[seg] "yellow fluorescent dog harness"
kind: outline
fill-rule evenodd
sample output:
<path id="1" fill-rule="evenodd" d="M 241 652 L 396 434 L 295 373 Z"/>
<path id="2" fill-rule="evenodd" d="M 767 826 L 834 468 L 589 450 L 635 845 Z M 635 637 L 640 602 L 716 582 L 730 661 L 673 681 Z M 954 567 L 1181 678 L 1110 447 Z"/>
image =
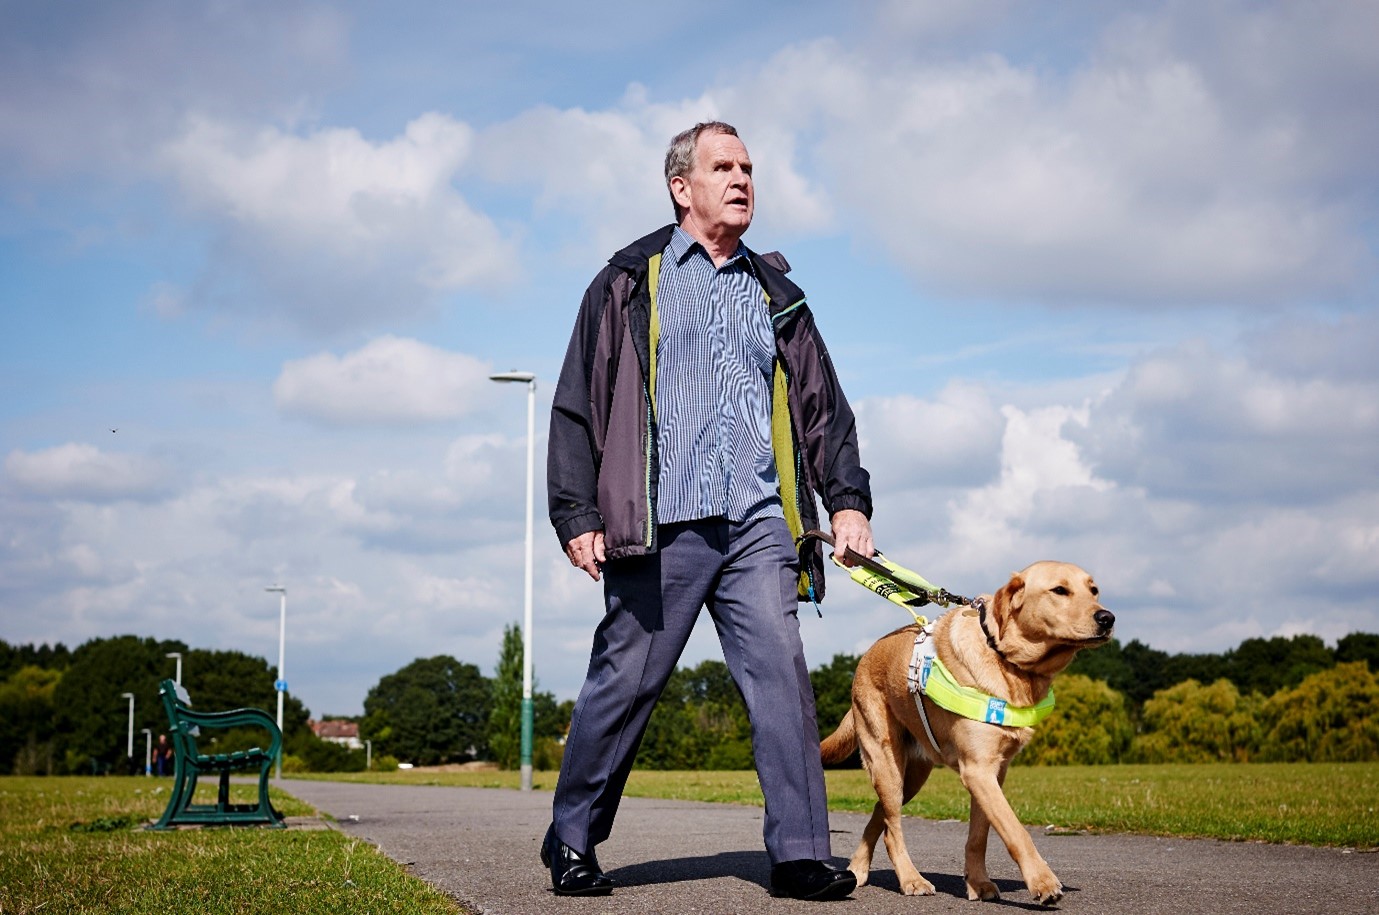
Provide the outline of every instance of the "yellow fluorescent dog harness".
<path id="1" fill-rule="evenodd" d="M 1016 706 L 974 688 L 959 684 L 937 656 L 932 623 L 920 622 L 908 671 L 908 685 L 927 735 L 936 752 L 941 753 L 924 708 L 923 697 L 927 697 L 941 708 L 968 719 L 1009 727 L 1033 727 L 1047 717 L 1054 708 L 1055 698 L 1053 690 L 1035 706 Z"/>
<path id="2" fill-rule="evenodd" d="M 834 564 L 845 570 L 855 582 L 907 610 L 918 626 L 908 673 L 908 685 L 926 732 L 935 750 L 941 754 L 924 708 L 923 697 L 927 697 L 941 708 L 968 719 L 1008 727 L 1032 727 L 1045 719 L 1056 705 L 1053 690 L 1034 706 L 1016 706 L 974 688 L 958 683 L 937 656 L 933 636 L 934 625 L 915 610 L 931 602 L 946 607 L 953 603 L 972 606 L 966 613 L 985 612 L 983 598 L 968 599 L 951 593 L 930 583 L 917 573 L 889 561 L 878 551 L 871 558 L 850 552 L 849 558 L 857 564 L 851 567 L 845 566 L 836 555 L 832 557 Z M 832 538 L 816 530 L 806 534 L 833 544 Z M 988 640 L 998 653 L 994 642 L 988 633 Z"/>

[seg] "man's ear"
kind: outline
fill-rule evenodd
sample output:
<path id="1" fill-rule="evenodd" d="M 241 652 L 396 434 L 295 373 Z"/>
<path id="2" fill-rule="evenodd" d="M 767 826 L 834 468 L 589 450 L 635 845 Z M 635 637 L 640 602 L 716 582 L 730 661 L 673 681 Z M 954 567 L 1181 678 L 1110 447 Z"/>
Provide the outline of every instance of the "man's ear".
<path id="1" fill-rule="evenodd" d="M 669 182 L 670 191 L 675 202 L 679 205 L 682 210 L 688 210 L 690 206 L 691 194 L 688 180 L 683 176 L 677 176 L 671 178 Z"/>

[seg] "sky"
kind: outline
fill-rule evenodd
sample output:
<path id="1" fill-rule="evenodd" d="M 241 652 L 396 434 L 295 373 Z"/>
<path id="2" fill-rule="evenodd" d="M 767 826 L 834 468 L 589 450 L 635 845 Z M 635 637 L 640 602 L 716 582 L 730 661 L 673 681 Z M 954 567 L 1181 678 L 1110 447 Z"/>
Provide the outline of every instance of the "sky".
<path id="1" fill-rule="evenodd" d="M 703 118 L 735 123 L 754 160 L 758 209 L 745 243 L 785 254 L 807 295 L 858 418 L 863 461 L 873 476 L 876 542 L 888 557 L 956 593 L 988 592 L 1037 559 L 1071 560 L 1093 572 L 1121 638 L 1171 652 L 1223 652 L 1246 638 L 1379 631 L 1379 261 L 1379 64 L 1379 2 L 880 2 L 700 3 L 668 16 L 630 2 L 357 2 L 0 2 L 0 639 L 26 645 L 134 634 L 277 659 L 280 584 L 287 588 L 287 681 L 315 716 L 359 714 L 370 687 L 414 659 L 448 653 L 493 675 L 504 626 L 522 622 L 526 423 L 524 388 L 487 381 L 493 371 L 537 374 L 533 657 L 538 689 L 575 697 L 602 608 L 601 589 L 566 561 L 544 513 L 545 438 L 552 390 L 583 289 L 614 250 L 673 218 L 660 168 L 670 136 Z M 865 648 L 909 616 L 835 574 L 820 617 L 806 604 L 799 616 L 810 666 Z M 721 657 L 710 622 L 702 618 L 682 662 Z"/>

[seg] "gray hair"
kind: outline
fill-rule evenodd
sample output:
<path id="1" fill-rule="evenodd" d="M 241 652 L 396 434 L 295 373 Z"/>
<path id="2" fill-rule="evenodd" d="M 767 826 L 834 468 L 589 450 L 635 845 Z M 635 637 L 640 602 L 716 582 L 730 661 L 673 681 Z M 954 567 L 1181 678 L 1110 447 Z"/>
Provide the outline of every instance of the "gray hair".
<path id="1" fill-rule="evenodd" d="M 719 121 L 704 121 L 678 134 L 671 141 L 665 157 L 665 178 L 669 192 L 671 179 L 675 177 L 683 177 L 690 172 L 694 164 L 694 157 L 700 135 L 704 133 L 738 136 L 736 128 L 729 124 Z M 677 224 L 681 221 L 684 212 L 670 193 Z"/>

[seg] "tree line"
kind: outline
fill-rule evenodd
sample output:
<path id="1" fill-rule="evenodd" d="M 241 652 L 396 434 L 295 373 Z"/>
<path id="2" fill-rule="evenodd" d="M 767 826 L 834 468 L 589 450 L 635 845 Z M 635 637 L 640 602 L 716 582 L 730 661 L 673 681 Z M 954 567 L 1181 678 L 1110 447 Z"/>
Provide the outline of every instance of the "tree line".
<path id="1" fill-rule="evenodd" d="M 1095 764 L 1129 762 L 1286 761 L 1379 761 L 1379 635 L 1355 632 L 1341 639 L 1333 650 L 1313 635 L 1249 640 L 1223 654 L 1167 654 L 1135 640 L 1123 645 L 1116 640 L 1094 651 L 1084 651 L 1056 682 L 1057 711 L 1037 729 L 1033 741 L 1015 761 L 1026 764 Z M 724 663 L 712 660 L 676 671 L 652 717 L 636 763 L 639 767 L 663 769 L 751 768 L 750 724 Z M 840 653 L 810 673 L 821 737 L 832 732 L 850 708 L 852 677 L 859 657 Z"/>
<path id="2" fill-rule="evenodd" d="M 1331 648 L 1314 636 L 1247 640 L 1224 654 L 1167 654 L 1133 640 L 1082 653 L 1055 684 L 1058 707 L 1017 762 L 1037 764 L 1297 760 L 1379 760 L 1379 635 L 1353 632 Z M 275 710 L 274 669 L 266 660 L 239 652 L 191 649 L 181 642 L 123 636 L 91 640 L 79 647 L 11 645 L 0 639 L 0 773 L 79 773 L 118 771 L 143 764 L 141 728 L 158 735 L 168 726 L 156 690 L 173 673 L 169 652 L 182 653 L 187 687 L 197 707 L 213 710 L 247 707 Z M 485 760 L 510 769 L 519 765 L 522 637 L 516 625 L 506 627 L 493 677 L 448 655 L 417 659 L 373 685 L 365 698 L 359 736 L 372 741 L 375 767 L 390 767 L 400 760 L 423 766 Z M 647 769 L 751 769 L 751 724 L 724 662 L 709 660 L 675 671 L 651 719 L 636 764 Z M 363 770 L 366 754 L 318 740 L 307 725 L 309 711 L 289 693 L 284 706 L 285 769 Z M 810 673 L 821 735 L 830 734 L 849 709 L 856 655 L 839 654 Z M 534 690 L 534 766 L 543 770 L 557 770 L 573 704 Z M 239 750 L 262 740 L 253 732 L 219 734 L 215 751 Z M 126 758 L 127 692 L 135 694 L 135 759 Z"/>

